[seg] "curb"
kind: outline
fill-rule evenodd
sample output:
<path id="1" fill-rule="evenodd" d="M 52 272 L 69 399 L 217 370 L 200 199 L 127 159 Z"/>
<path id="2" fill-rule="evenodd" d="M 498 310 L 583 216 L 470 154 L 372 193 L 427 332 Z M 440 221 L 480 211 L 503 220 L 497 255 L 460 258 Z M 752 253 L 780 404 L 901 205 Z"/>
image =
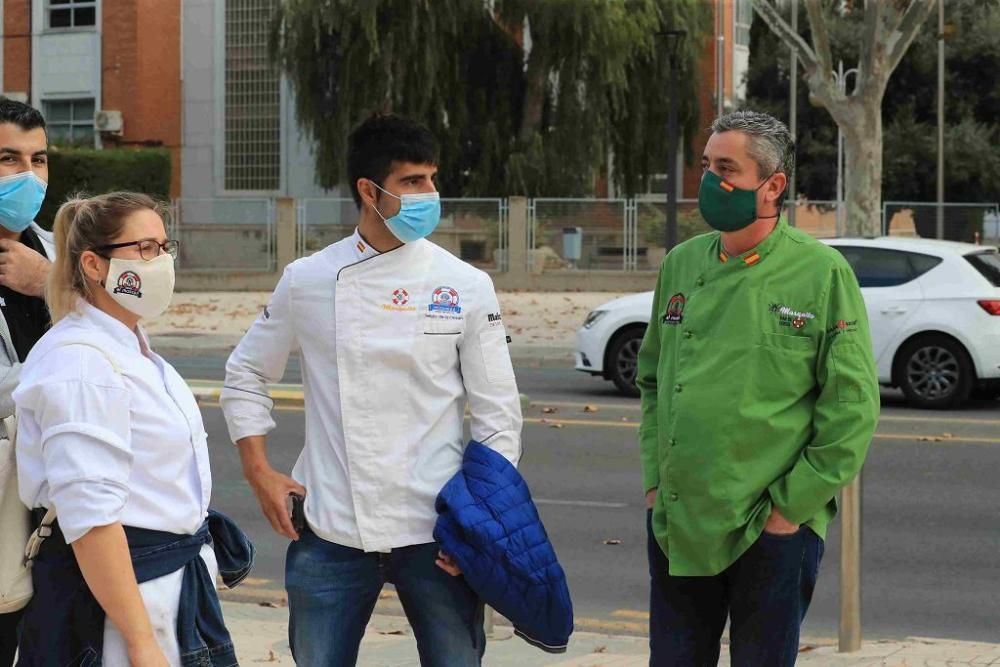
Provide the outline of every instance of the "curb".
<path id="1" fill-rule="evenodd" d="M 184 335 L 150 335 L 151 346 L 164 357 L 211 357 L 227 359 L 241 337 L 228 337 L 209 335 Z M 511 344 L 510 349 L 511 358 L 515 367 L 536 369 L 540 368 L 573 369 L 575 365 L 575 349 L 572 345 L 550 346 L 519 344 Z"/>
<path id="2" fill-rule="evenodd" d="M 275 408 L 300 409 L 304 407 L 304 392 L 301 385 L 285 384 L 269 385 L 269 392 Z M 187 383 L 199 405 L 218 406 L 223 386 L 220 382 L 197 380 L 188 380 Z M 527 409 L 531 403 L 529 395 L 520 394 L 521 406 L 522 410 Z"/>

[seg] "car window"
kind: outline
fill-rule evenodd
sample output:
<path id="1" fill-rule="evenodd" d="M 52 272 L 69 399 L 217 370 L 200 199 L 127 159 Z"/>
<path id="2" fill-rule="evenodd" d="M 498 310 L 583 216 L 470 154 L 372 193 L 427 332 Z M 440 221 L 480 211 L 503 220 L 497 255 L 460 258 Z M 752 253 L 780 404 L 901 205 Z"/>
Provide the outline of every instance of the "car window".
<path id="1" fill-rule="evenodd" d="M 890 287 L 904 284 L 915 279 L 941 263 L 940 258 L 924 254 L 879 248 L 834 245 L 845 257 L 853 270 L 861 287 Z"/>
<path id="2" fill-rule="evenodd" d="M 971 264 L 985 277 L 995 286 L 1000 287 L 1000 253 L 986 251 L 984 252 L 979 252 L 965 256 L 965 259 Z"/>

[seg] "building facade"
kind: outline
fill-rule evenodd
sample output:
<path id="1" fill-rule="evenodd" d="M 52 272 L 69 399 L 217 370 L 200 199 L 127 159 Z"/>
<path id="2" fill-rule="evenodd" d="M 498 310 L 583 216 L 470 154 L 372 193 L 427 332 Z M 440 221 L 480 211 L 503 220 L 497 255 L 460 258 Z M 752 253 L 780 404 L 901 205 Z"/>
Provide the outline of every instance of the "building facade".
<path id="1" fill-rule="evenodd" d="M 173 165 L 172 196 L 194 199 L 294 197 L 300 199 L 339 196 L 316 186 L 312 144 L 298 129 L 290 87 L 268 56 L 270 17 L 279 0 L 4 0 L 0 18 L 0 93 L 31 103 L 45 113 L 53 143 L 95 146 L 164 146 L 171 152 Z M 714 34 L 706 39 L 699 69 L 703 80 L 714 84 L 701 87 L 701 126 L 707 127 L 718 112 L 737 107 L 744 94 L 749 55 L 749 28 L 753 15 L 750 0 L 705 0 L 713 3 L 716 16 Z M 680 197 L 696 197 L 701 174 L 696 165 L 686 168 L 679 183 Z M 707 133 L 691 138 L 696 155 L 702 150 Z"/>

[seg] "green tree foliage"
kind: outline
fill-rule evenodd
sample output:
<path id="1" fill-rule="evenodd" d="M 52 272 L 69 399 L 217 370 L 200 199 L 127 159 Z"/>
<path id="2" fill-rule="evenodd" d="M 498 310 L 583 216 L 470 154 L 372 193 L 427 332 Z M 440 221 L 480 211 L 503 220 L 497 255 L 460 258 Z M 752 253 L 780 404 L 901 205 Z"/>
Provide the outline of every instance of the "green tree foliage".
<path id="1" fill-rule="evenodd" d="M 440 185 L 448 195 L 583 195 L 592 193 L 595 176 L 606 168 L 609 150 L 614 153 L 613 180 L 628 193 L 644 189 L 649 175 L 663 171 L 666 149 L 666 43 L 657 33 L 672 27 L 689 31 L 682 56 L 686 64 L 678 97 L 681 125 L 688 137 L 697 130 L 697 67 L 711 27 L 711 3 L 694 0 L 383 0 L 284 0 L 279 6 L 272 29 L 272 50 L 295 90 L 298 120 L 317 145 L 317 172 L 320 185 L 330 188 L 342 181 L 346 139 L 351 127 L 374 111 L 394 111 L 426 122 L 442 143 Z"/>
<path id="2" fill-rule="evenodd" d="M 998 201 L 1000 195 L 1000 89 L 986 73 L 1000 71 L 1000 4 L 982 0 L 955 0 L 946 4 L 946 20 L 952 27 L 946 31 L 946 71 L 945 190 L 946 201 Z M 890 80 L 882 103 L 884 125 L 883 172 L 883 199 L 897 201 L 934 201 L 936 196 L 937 161 L 937 21 L 933 18 L 925 23 Z M 837 126 L 826 110 L 810 104 L 808 87 L 799 85 L 798 116 L 797 190 L 815 201 L 835 199 Z M 788 120 L 789 51 L 759 19 L 752 26 L 747 105 Z M 831 34 L 834 60 L 843 58 L 846 69 L 857 63 L 861 20 L 860 12 L 840 18 Z M 809 36 L 808 24 L 800 19 L 801 34 Z"/>

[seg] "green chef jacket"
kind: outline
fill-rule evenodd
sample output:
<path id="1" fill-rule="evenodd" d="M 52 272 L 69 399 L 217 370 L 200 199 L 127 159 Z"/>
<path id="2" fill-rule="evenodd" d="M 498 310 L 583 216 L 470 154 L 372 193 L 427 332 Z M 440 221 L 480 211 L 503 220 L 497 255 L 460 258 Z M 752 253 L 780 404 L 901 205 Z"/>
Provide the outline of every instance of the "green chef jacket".
<path id="1" fill-rule="evenodd" d="M 781 221 L 760 245 L 741 256 L 726 256 L 718 232 L 699 236 L 674 248 L 661 264 L 650 323 L 639 353 L 637 383 L 641 391 L 642 419 L 639 438 L 645 490 L 659 488 L 652 518 L 654 535 L 668 558 L 671 576 L 714 576 L 727 568 L 759 538 L 773 505 L 791 522 L 807 525 L 822 537 L 836 512 L 835 494 L 860 471 L 880 413 L 878 383 L 865 307 L 855 275 L 841 254 Z"/>

